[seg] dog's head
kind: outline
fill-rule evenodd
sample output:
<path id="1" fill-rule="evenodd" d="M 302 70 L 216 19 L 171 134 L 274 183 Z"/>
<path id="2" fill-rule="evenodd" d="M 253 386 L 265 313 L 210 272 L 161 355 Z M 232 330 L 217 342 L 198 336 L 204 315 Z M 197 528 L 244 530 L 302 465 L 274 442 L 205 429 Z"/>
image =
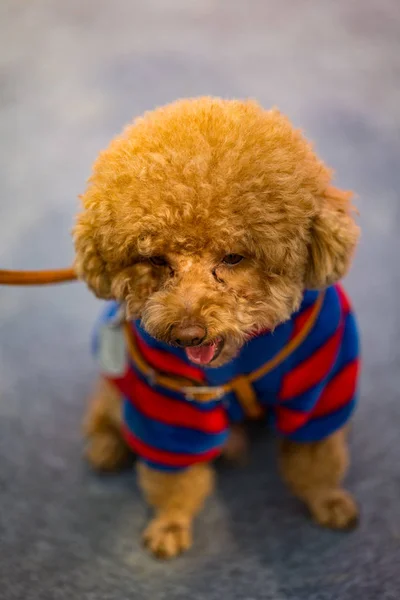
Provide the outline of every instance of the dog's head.
<path id="1" fill-rule="evenodd" d="M 255 103 L 204 98 L 181 101 L 150 113 L 135 122 L 99 156 L 83 199 L 84 208 L 75 226 L 76 269 L 98 297 L 116 299 L 125 303 L 129 318 L 139 317 L 149 334 L 168 343 L 185 347 L 188 357 L 195 363 L 218 366 L 231 359 L 250 336 L 285 321 L 299 306 L 305 288 L 323 288 L 339 280 L 347 271 L 359 232 L 351 214 L 350 195 L 331 186 L 331 174 L 304 139 L 277 110 L 265 111 Z"/>

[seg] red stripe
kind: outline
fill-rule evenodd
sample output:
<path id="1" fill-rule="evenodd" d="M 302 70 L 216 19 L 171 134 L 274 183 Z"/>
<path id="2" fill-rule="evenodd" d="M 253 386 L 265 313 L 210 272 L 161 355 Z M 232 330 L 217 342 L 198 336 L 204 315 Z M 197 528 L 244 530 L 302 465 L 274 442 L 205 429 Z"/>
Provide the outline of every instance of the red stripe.
<path id="1" fill-rule="evenodd" d="M 131 368 L 128 368 L 124 376 L 117 378 L 113 378 L 109 376 L 104 376 L 107 380 L 114 384 L 124 396 L 129 398 L 135 395 L 135 392 L 137 381 L 136 375 L 134 373 Z"/>
<path id="2" fill-rule="evenodd" d="M 346 365 L 327 385 L 317 403 L 314 409 L 310 412 L 298 411 L 282 406 L 276 407 L 277 427 L 282 434 L 288 435 L 296 431 L 311 419 L 327 416 L 343 407 L 353 399 L 356 389 L 359 370 L 359 360 L 354 360 Z"/>
<path id="3" fill-rule="evenodd" d="M 325 416 L 341 408 L 351 401 L 355 394 L 359 370 L 359 360 L 354 360 L 346 365 L 327 385 L 311 414 L 312 418 Z"/>
<path id="4" fill-rule="evenodd" d="M 139 411 L 149 418 L 166 424 L 185 427 L 201 431 L 205 433 L 210 433 L 215 434 L 220 433 L 226 429 L 228 425 L 226 412 L 221 405 L 209 410 L 202 410 L 185 400 L 178 400 L 172 399 L 156 391 L 138 377 L 135 372 L 130 369 L 123 378 L 115 379 L 111 380 L 120 390 L 134 405 Z"/>
<path id="5" fill-rule="evenodd" d="M 346 315 L 351 311 L 351 306 L 347 295 L 340 284 L 336 284 L 335 288 L 338 294 L 339 300 L 343 314 Z"/>
<path id="6" fill-rule="evenodd" d="M 309 419 L 311 415 L 307 412 L 303 412 L 290 409 L 283 406 L 277 406 L 276 409 L 277 427 L 278 431 L 283 434 L 288 435 L 292 433 L 305 424 Z"/>
<path id="7" fill-rule="evenodd" d="M 123 433 L 128 444 L 139 456 L 152 462 L 158 463 L 166 466 L 187 467 L 200 462 L 206 462 L 212 460 L 220 454 L 221 448 L 214 449 L 198 454 L 194 454 L 176 453 L 157 449 L 146 444 L 140 440 L 126 428 L 124 428 Z"/>
<path id="8" fill-rule="evenodd" d="M 179 376 L 191 379 L 200 382 L 204 382 L 205 376 L 202 370 L 194 366 L 188 364 L 180 358 L 169 352 L 154 348 L 146 344 L 146 342 L 137 334 L 136 330 L 134 330 L 136 342 L 141 355 L 148 364 L 156 370 L 166 372 L 171 375 Z"/>
<path id="9" fill-rule="evenodd" d="M 343 332 L 343 325 L 340 325 L 334 334 L 330 337 L 326 343 L 322 346 L 310 357 L 302 362 L 296 367 L 284 376 L 279 396 L 281 401 L 286 401 L 305 392 L 316 385 L 326 376 L 333 365 L 337 355 Z"/>

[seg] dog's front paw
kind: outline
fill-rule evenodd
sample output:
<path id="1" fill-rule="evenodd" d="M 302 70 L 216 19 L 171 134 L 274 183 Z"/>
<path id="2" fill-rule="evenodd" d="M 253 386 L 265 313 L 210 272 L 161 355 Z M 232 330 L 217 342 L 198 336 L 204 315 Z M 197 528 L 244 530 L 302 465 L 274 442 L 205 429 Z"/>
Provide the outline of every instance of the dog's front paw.
<path id="1" fill-rule="evenodd" d="M 330 490 L 323 494 L 319 495 L 313 499 L 309 506 L 312 514 L 317 523 L 323 526 L 335 529 L 353 529 L 358 523 L 359 511 L 356 502 L 350 494 L 344 490 L 339 489 Z"/>
<path id="2" fill-rule="evenodd" d="M 191 522 L 188 517 L 181 515 L 175 515 L 165 514 L 154 518 L 149 524 L 143 534 L 143 541 L 145 545 L 156 557 L 166 559 L 172 558 L 192 547 L 192 537 Z"/>

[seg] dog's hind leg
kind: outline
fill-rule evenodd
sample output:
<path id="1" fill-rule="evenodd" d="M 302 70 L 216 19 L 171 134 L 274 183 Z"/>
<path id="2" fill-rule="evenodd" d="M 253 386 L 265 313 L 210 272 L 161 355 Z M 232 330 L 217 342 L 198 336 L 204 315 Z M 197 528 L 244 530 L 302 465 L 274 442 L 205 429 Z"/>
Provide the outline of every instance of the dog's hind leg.
<path id="1" fill-rule="evenodd" d="M 222 457 L 235 465 L 244 465 L 247 463 L 248 455 L 248 439 L 246 431 L 242 424 L 230 424 L 229 436 L 222 450 Z"/>
<path id="2" fill-rule="evenodd" d="M 90 401 L 84 424 L 84 433 L 87 439 L 86 454 L 89 463 L 95 470 L 108 471 L 118 470 L 128 464 L 131 453 L 122 436 L 121 430 L 122 418 L 122 398 L 117 390 L 104 380 L 100 379 Z"/>

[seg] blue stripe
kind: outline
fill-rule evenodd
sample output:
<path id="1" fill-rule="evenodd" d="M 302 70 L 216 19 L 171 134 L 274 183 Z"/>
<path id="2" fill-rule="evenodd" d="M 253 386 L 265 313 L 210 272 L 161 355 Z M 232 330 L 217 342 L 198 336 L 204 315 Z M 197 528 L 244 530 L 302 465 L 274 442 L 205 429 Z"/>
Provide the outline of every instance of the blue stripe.
<path id="1" fill-rule="evenodd" d="M 228 429 L 216 434 L 201 431 L 179 426 L 172 426 L 149 418 L 141 413 L 129 400 L 125 399 L 124 403 L 123 412 L 124 421 L 129 430 L 140 440 L 146 444 L 156 449 L 178 453 L 192 454 L 196 455 L 222 446 L 226 441 L 228 434 Z"/>
<path id="2" fill-rule="evenodd" d="M 302 302 L 300 308 L 297 312 L 292 315 L 292 318 L 294 318 L 308 308 L 317 301 L 320 291 L 316 290 L 305 290 Z"/>
<path id="3" fill-rule="evenodd" d="M 353 313 L 349 313 L 346 317 L 345 323 L 345 327 L 340 350 L 340 353 L 335 365 L 332 370 L 331 378 L 333 378 L 336 374 L 342 370 L 342 368 L 359 357 L 359 340 L 357 324 Z"/>
<path id="4" fill-rule="evenodd" d="M 272 406 L 278 404 L 278 395 L 281 385 L 282 378 L 286 370 L 285 363 L 281 363 L 262 378 L 254 382 L 253 386 L 260 403 L 264 406 Z"/>
<path id="5" fill-rule="evenodd" d="M 148 460 L 144 457 L 140 457 L 140 461 L 144 463 L 151 468 L 152 468 L 159 471 L 170 472 L 178 472 L 186 469 L 189 467 L 176 466 L 172 466 Z"/>

